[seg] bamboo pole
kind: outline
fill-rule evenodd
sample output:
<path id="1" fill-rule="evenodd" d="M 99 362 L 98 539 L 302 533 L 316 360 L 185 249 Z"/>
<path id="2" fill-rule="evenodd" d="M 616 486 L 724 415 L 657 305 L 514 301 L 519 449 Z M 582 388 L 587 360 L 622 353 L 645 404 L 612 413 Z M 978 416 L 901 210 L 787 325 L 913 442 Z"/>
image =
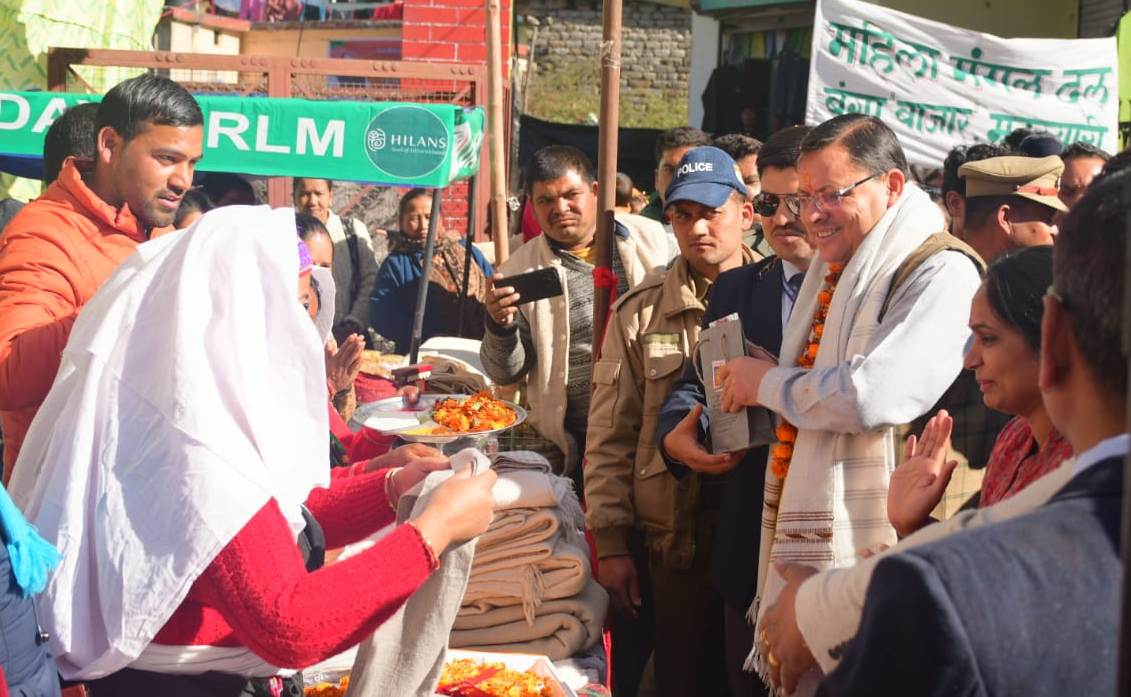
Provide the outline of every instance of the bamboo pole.
<path id="1" fill-rule="evenodd" d="M 603 36 L 601 48 L 601 60 L 602 64 L 598 154 L 598 215 L 595 241 L 596 249 L 596 267 L 611 270 L 614 251 L 614 220 L 619 118 L 619 97 L 621 62 L 622 0 L 605 0 L 603 8 Z M 593 350 L 594 360 L 598 359 L 605 332 L 612 293 L 615 289 L 599 283 L 595 275 L 593 335 Z"/>
<path id="2" fill-rule="evenodd" d="M 487 111 L 489 130 L 488 136 L 490 169 L 490 226 L 494 241 L 496 268 L 509 257 L 509 246 L 507 216 L 506 154 L 504 144 L 504 113 L 500 0 L 486 0 L 487 23 L 488 107 Z"/>

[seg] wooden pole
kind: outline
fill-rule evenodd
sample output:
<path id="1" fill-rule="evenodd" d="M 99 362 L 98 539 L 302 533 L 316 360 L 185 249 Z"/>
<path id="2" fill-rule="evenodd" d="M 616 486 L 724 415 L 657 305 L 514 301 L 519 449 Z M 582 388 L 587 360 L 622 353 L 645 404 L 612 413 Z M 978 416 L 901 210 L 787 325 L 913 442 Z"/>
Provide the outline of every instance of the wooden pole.
<path id="1" fill-rule="evenodd" d="M 466 240 L 465 258 L 459 303 L 457 330 L 459 336 L 464 337 L 464 330 L 465 308 L 469 302 L 468 296 L 470 268 L 472 263 L 473 245 L 476 235 L 476 230 L 478 223 L 475 207 L 474 205 L 469 207 L 468 218 L 468 226 Z M 481 171 L 471 176 L 469 200 L 474 201 L 478 200 L 479 185 L 482 178 Z"/>
<path id="2" fill-rule="evenodd" d="M 601 50 L 602 67 L 598 154 L 598 215 L 595 241 L 596 249 L 596 267 L 611 270 L 614 251 L 614 220 L 619 118 L 619 97 L 621 62 L 622 0 L 605 0 L 603 10 L 603 36 Z M 613 289 L 596 282 L 599 277 L 595 276 L 593 352 L 596 361 L 603 341 Z"/>
<path id="3" fill-rule="evenodd" d="M 490 227 L 494 240 L 496 268 L 508 259 L 509 247 L 506 199 L 507 195 L 504 126 L 503 84 L 500 0 L 486 0 L 487 24 L 488 102 L 487 114 L 489 130 L 488 135 L 490 170 Z"/>

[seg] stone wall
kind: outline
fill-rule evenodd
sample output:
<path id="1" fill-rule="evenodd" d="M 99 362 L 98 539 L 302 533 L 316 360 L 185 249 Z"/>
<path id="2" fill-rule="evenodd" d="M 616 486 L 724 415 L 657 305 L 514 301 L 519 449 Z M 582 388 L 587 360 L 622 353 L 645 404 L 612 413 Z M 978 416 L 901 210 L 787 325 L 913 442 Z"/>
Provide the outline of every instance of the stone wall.
<path id="1" fill-rule="evenodd" d="M 621 112 L 624 125 L 654 125 L 659 127 L 682 124 L 686 119 L 686 112 L 691 46 L 691 15 L 689 10 L 640 0 L 624 0 L 623 9 Z M 514 0 L 515 13 L 522 31 L 519 40 L 529 44 L 537 23 L 537 36 L 534 46 L 535 73 L 532 79 L 532 93 L 537 82 L 551 80 L 560 89 L 578 89 L 591 98 L 599 94 L 599 60 L 602 31 L 601 0 Z M 528 110 L 537 115 L 539 105 L 528 102 Z M 570 80 L 571 76 L 583 76 L 582 80 Z M 648 123 L 650 118 L 660 123 Z"/>

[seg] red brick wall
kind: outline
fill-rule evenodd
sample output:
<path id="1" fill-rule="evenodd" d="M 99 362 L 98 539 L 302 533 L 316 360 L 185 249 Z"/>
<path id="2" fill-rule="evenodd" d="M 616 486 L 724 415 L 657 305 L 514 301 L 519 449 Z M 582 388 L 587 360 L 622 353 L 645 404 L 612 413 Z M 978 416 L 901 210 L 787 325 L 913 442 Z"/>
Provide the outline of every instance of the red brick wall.
<path id="1" fill-rule="evenodd" d="M 452 62 L 478 64 L 486 64 L 486 17 L 485 0 L 404 0 L 404 9 L 402 29 L 403 60 L 410 61 Z M 510 0 L 501 0 L 501 39 L 505 50 L 510 44 Z M 504 71 L 506 71 L 509 56 L 504 54 Z"/>
<path id="2" fill-rule="evenodd" d="M 486 64 L 486 0 L 404 0 L 402 31 L 402 60 L 470 64 Z M 460 182 L 446 189 L 441 202 L 446 228 L 466 234 L 468 222 L 469 200 L 469 185 L 465 182 Z M 500 0 L 501 43 L 504 49 L 503 61 L 504 81 L 509 71 L 511 0 Z M 482 231 L 486 221 L 482 210 L 476 225 Z M 487 163 L 485 159 L 480 164 L 485 174 Z M 486 96 L 485 92 L 480 98 L 485 107 Z"/>

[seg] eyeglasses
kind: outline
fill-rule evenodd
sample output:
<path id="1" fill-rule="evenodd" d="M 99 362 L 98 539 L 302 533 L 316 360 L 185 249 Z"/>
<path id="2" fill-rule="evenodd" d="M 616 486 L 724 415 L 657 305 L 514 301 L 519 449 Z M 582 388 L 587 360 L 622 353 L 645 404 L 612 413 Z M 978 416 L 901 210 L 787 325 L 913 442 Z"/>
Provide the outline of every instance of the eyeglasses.
<path id="1" fill-rule="evenodd" d="M 766 192 L 761 192 L 754 198 L 753 205 L 756 212 L 761 216 L 770 217 L 776 214 L 779 206 L 784 200 L 787 209 L 792 212 L 796 209 L 799 210 L 797 203 L 797 196 L 793 194 L 782 195 Z"/>
<path id="2" fill-rule="evenodd" d="M 858 187 L 875 178 L 881 176 L 882 173 L 875 173 L 852 184 L 837 190 L 815 194 L 799 194 L 793 202 L 796 207 L 790 206 L 790 210 L 796 216 L 800 216 L 802 209 L 813 204 L 821 211 L 825 211 L 840 204 L 845 197 Z M 787 201 L 787 205 L 791 202 Z"/>

